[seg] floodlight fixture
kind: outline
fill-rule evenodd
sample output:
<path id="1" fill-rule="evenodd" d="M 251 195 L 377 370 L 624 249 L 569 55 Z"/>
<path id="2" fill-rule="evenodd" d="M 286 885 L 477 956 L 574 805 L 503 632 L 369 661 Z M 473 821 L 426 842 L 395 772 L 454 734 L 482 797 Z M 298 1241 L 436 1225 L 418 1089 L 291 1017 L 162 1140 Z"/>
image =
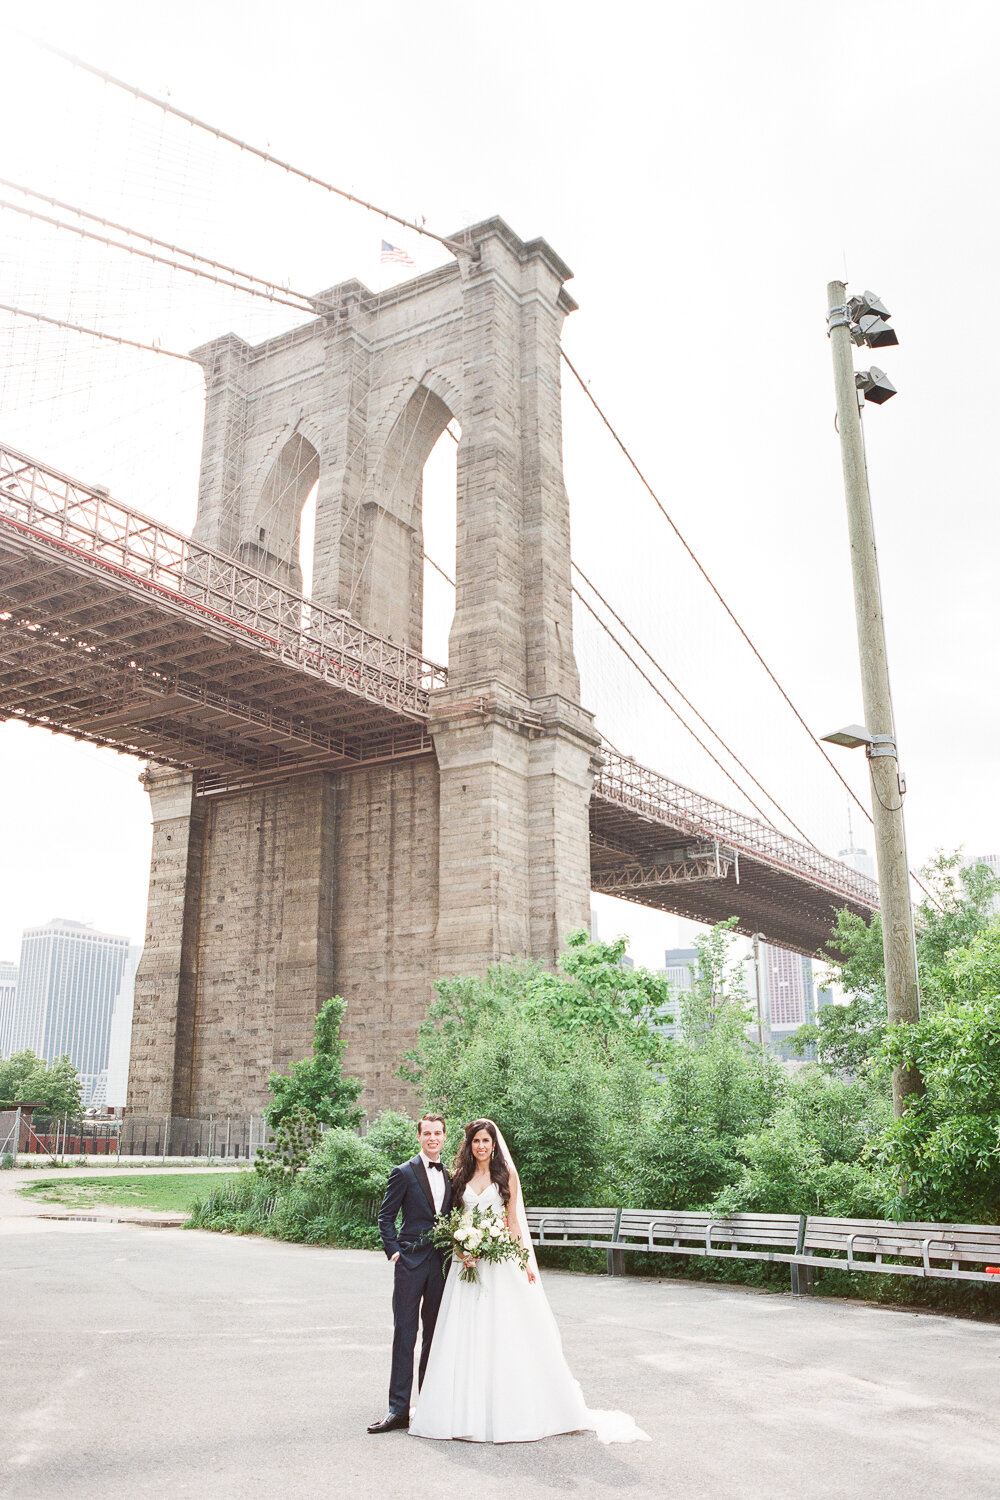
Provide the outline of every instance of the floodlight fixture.
<path id="1" fill-rule="evenodd" d="M 858 322 L 858 328 L 863 342 L 871 348 L 894 346 L 898 345 L 899 341 L 896 332 L 887 321 L 873 314 L 861 316 Z"/>
<path id="2" fill-rule="evenodd" d="M 878 404 L 883 404 L 898 392 L 884 371 L 873 365 L 868 371 L 855 371 L 855 383 L 857 388 L 863 395 L 865 400 Z"/>
<path id="3" fill-rule="evenodd" d="M 860 322 L 861 318 L 873 314 L 883 319 L 888 319 L 891 315 L 888 309 L 877 295 L 868 289 L 862 294 L 851 297 L 847 303 L 847 310 L 852 322 Z"/>
<path id="4" fill-rule="evenodd" d="M 873 741 L 873 736 L 864 725 L 852 724 L 837 731 L 821 737 L 823 742 L 853 749 L 871 745 Z"/>

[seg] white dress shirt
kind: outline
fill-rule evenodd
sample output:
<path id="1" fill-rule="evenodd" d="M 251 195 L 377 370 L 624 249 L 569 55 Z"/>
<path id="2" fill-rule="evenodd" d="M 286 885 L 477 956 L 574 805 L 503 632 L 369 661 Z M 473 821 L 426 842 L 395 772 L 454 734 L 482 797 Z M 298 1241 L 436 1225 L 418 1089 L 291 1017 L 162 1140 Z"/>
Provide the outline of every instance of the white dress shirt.
<path id="1" fill-rule="evenodd" d="M 433 1165 L 423 1151 L 418 1154 L 424 1165 L 430 1185 L 436 1214 L 441 1214 L 445 1193 L 444 1172 Z"/>

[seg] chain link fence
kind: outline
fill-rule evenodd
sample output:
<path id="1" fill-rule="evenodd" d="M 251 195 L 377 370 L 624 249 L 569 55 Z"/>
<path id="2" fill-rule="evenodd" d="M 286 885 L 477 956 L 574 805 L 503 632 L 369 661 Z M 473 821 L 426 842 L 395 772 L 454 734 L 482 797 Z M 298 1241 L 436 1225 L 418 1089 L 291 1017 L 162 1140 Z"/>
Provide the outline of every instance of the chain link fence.
<path id="1" fill-rule="evenodd" d="M 51 1117 L 25 1105 L 0 1109 L 0 1160 L 16 1166 L 18 1158 L 64 1160 L 71 1157 L 126 1159 L 188 1159 L 250 1161 L 269 1141 L 271 1133 L 262 1115 L 212 1116 L 206 1119 L 133 1115 L 113 1116 Z"/>

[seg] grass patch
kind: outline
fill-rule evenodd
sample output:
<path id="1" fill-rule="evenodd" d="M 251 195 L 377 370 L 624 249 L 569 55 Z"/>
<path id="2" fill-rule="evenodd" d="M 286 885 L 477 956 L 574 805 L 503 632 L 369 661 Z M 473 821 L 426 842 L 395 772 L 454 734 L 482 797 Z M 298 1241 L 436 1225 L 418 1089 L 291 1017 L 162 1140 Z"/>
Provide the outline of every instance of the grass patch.
<path id="1" fill-rule="evenodd" d="M 275 1186 L 260 1175 L 245 1172 L 236 1183 L 222 1176 L 202 1185 L 202 1196 L 194 1206 L 187 1228 L 198 1228 L 233 1234 L 255 1234 L 294 1242 L 350 1248 L 375 1249 L 382 1248 L 377 1228 L 355 1205 L 343 1205 L 332 1193 L 310 1191 L 294 1185 Z"/>
<path id="2" fill-rule="evenodd" d="M 176 1212 L 190 1212 L 195 1202 L 205 1196 L 206 1184 L 203 1174 L 168 1174 L 138 1177 L 105 1176 L 46 1181 L 22 1187 L 20 1192 L 42 1202 L 57 1204 L 66 1208 L 92 1209 L 108 1205 Z M 212 1186 L 233 1186 L 245 1173 L 211 1174 Z"/>

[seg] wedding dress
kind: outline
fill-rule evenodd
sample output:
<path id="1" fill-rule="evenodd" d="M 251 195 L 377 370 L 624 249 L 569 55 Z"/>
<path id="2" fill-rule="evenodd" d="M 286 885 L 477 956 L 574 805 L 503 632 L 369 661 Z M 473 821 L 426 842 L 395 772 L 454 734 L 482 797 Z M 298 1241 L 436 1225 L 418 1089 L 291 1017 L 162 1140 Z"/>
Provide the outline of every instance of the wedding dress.
<path id="1" fill-rule="evenodd" d="M 593 1430 L 602 1441 L 630 1441 L 647 1437 L 625 1413 L 589 1411 L 564 1358 L 559 1331 L 537 1274 L 533 1284 L 516 1261 L 478 1264 L 478 1283 L 462 1282 L 457 1261 L 450 1267 L 425 1375 L 410 1425 L 410 1433 L 420 1437 L 498 1443 L 534 1441 L 555 1434 Z M 476 1206 L 504 1212 L 500 1191 L 492 1181 L 479 1197 L 467 1185 L 461 1207 L 468 1216 Z M 522 1236 L 530 1248 L 525 1219 Z"/>

